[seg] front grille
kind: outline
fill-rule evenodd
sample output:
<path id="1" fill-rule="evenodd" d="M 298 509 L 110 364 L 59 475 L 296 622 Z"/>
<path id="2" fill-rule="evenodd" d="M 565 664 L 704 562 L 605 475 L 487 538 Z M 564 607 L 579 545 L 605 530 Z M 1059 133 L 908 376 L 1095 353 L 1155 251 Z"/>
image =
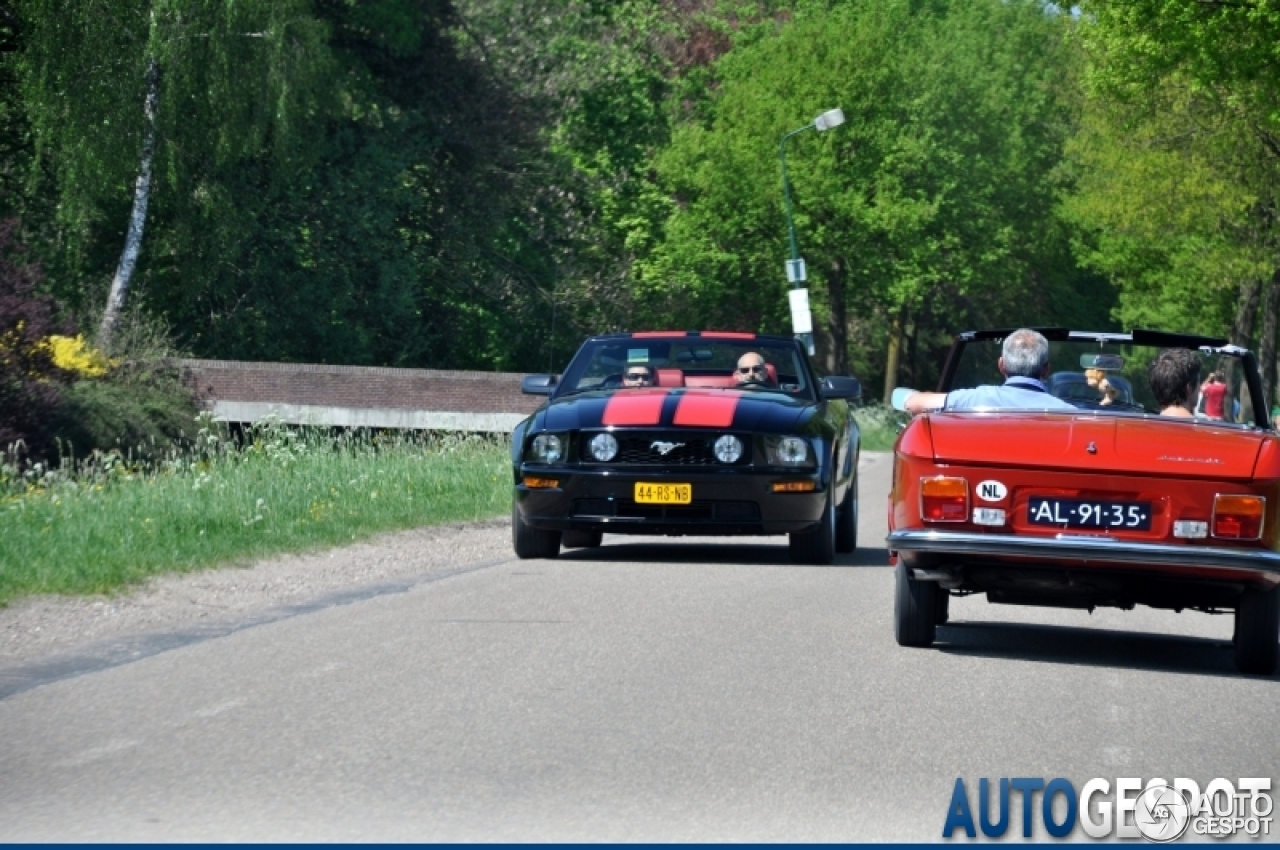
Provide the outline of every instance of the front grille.
<path id="1" fill-rule="evenodd" d="M 666 433 L 660 432 L 612 432 L 619 445 L 618 454 L 605 464 L 590 456 L 589 442 L 596 432 L 583 432 L 580 441 L 580 459 L 583 463 L 607 466 L 735 466 L 750 464 L 752 444 L 749 436 L 737 434 L 744 447 L 742 458 L 733 464 L 722 463 L 714 456 L 714 443 L 724 432 L 702 435 L 685 432 Z M 660 449 L 665 446 L 672 446 L 664 455 Z"/>
<path id="2" fill-rule="evenodd" d="M 653 520 L 684 521 L 756 522 L 760 519 L 759 505 L 754 502 L 710 500 L 696 500 L 686 505 L 656 505 L 621 499 L 581 499 L 574 502 L 572 512 L 573 518 L 621 517 Z"/>

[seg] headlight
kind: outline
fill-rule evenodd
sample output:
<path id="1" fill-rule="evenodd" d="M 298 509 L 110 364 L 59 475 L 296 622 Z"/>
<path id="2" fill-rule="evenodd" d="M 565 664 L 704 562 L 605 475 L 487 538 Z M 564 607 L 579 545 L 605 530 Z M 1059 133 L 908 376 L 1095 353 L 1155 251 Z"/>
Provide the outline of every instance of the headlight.
<path id="1" fill-rule="evenodd" d="M 809 445 L 806 440 L 796 437 L 769 437 L 765 439 L 766 456 L 770 464 L 795 467 L 811 465 Z"/>
<path id="2" fill-rule="evenodd" d="M 734 463 L 741 458 L 743 451 L 743 444 L 738 438 L 732 435 L 723 435 L 716 440 L 714 447 L 714 453 L 718 460 L 724 463 Z"/>
<path id="3" fill-rule="evenodd" d="M 530 450 L 530 460 L 540 463 L 555 463 L 563 457 L 563 440 L 556 434 L 539 434 L 533 439 Z"/>
<path id="4" fill-rule="evenodd" d="M 596 461 L 606 462 L 614 458 L 618 451 L 618 442 L 610 433 L 599 433 L 592 438 L 589 445 L 591 455 Z"/>

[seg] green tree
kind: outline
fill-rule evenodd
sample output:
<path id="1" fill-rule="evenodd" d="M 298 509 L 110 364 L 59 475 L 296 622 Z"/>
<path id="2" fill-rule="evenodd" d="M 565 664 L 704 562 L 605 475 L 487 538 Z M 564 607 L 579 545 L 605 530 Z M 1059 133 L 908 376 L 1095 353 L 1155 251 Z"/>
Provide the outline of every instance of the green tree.
<path id="1" fill-rule="evenodd" d="M 829 369 L 883 372 L 887 394 L 898 379 L 895 361 L 905 332 L 919 336 L 940 301 L 955 319 L 1026 318 L 1041 292 L 1073 285 L 1078 277 L 1066 253 L 1066 233 L 1053 215 L 1058 188 L 1052 176 L 1071 123 L 1066 94 L 1073 58 L 1062 37 L 1068 23 L 1033 3 L 918 3 L 880 0 L 865 3 L 807 4 L 775 31 L 759 30 L 717 63 L 705 107 L 675 129 L 671 146 L 658 159 L 659 176 L 671 199 L 670 214 L 661 225 L 662 240 L 639 263 L 634 295 L 655 317 L 673 319 L 690 308 L 699 323 L 784 332 L 787 328 L 782 261 L 786 253 L 776 146 L 782 135 L 827 108 L 842 106 L 849 123 L 827 134 L 798 137 L 788 154 L 801 252 L 809 260 L 811 295 L 823 328 L 819 338 Z"/>

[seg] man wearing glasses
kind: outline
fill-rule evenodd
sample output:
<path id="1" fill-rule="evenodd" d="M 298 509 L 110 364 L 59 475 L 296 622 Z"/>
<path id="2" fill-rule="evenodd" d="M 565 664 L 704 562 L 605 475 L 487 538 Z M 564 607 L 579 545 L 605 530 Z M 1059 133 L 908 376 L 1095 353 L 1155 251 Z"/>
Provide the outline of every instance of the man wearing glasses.
<path id="1" fill-rule="evenodd" d="M 758 352 L 748 352 L 739 358 L 735 374 L 736 382 L 739 386 L 760 385 L 767 386 L 771 384 L 764 359 Z"/>
<path id="2" fill-rule="evenodd" d="M 623 382 L 622 384 L 624 388 L 637 387 L 648 387 L 653 385 L 653 374 L 650 367 L 643 365 L 632 365 L 627 367 L 623 375 Z"/>

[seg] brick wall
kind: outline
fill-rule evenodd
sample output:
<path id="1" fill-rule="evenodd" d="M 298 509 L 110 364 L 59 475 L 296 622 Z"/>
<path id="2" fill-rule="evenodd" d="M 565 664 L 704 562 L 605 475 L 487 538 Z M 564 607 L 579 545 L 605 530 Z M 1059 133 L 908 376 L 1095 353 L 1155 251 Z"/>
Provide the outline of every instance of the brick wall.
<path id="1" fill-rule="evenodd" d="M 206 407 L 228 409 L 228 403 L 248 403 L 249 407 L 260 408 L 262 404 L 318 409 L 405 411 L 443 411 L 470 414 L 529 414 L 539 406 L 543 397 L 524 395 L 519 389 L 524 373 L 508 373 L 366 367 L 184 359 L 176 361 L 185 382 L 194 389 Z"/>

